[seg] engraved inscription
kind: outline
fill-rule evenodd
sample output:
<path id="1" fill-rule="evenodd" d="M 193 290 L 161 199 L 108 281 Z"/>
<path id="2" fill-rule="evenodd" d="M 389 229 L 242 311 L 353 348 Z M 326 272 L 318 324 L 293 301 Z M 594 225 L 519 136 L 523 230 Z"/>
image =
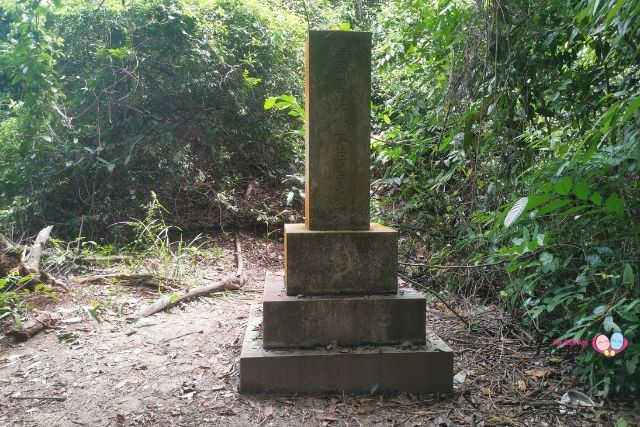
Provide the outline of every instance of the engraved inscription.
<path id="1" fill-rule="evenodd" d="M 333 136 L 336 147 L 335 172 L 336 184 L 336 209 L 341 213 L 346 213 L 346 196 L 345 192 L 346 184 L 346 166 L 348 159 L 346 159 L 346 145 L 348 144 L 347 135 L 349 128 L 347 121 L 348 115 L 348 108 L 347 97 L 350 92 L 347 87 L 347 65 L 349 52 L 347 48 L 343 46 L 335 51 L 334 67 L 335 73 L 334 77 L 335 81 L 335 88 L 337 92 L 335 111 L 336 117 L 336 130 Z"/>
<path id="2" fill-rule="evenodd" d="M 309 230 L 363 230 L 369 228 L 369 145 L 370 51 L 371 39 L 369 33 L 332 31 L 310 31 L 306 49 L 306 84 L 305 91 L 306 139 L 305 143 L 306 157 L 305 165 L 307 196 L 305 202 L 305 221 Z"/>

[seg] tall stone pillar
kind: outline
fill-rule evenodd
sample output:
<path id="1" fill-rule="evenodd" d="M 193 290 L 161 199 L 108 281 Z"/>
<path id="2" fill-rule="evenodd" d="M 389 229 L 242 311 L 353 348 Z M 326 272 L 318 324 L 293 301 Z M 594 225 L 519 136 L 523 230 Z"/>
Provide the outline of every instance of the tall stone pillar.
<path id="1" fill-rule="evenodd" d="M 306 116 L 305 167 L 306 182 L 305 224 L 285 224 L 285 272 L 266 275 L 262 308 L 254 308 L 247 325 L 240 364 L 240 392 L 258 392 L 368 391 L 372 389 L 414 392 L 446 392 L 452 390 L 452 352 L 443 342 L 426 328 L 426 302 L 421 294 L 410 288 L 397 289 L 397 231 L 369 221 L 369 137 L 371 62 L 371 34 L 362 32 L 328 31 L 310 31 L 306 46 L 305 112 Z"/>

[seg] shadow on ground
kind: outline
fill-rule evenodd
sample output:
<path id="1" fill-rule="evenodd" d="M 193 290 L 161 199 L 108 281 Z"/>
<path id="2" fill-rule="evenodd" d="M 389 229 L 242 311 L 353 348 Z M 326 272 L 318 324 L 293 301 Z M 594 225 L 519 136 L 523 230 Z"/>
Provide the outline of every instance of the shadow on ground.
<path id="1" fill-rule="evenodd" d="M 468 327 L 441 303 L 429 303 L 427 316 L 431 326 L 454 350 L 455 391 L 447 395 L 417 395 L 413 394 L 375 395 L 255 396 L 238 394 L 238 360 L 250 305 L 260 302 L 265 272 L 282 269 L 282 245 L 276 242 L 246 236 L 241 240 L 249 282 L 241 291 L 225 292 L 187 303 L 132 324 L 126 317 L 158 295 L 115 284 L 77 286 L 53 308 L 64 318 L 74 322 L 59 322 L 57 326 L 21 344 L 10 343 L 4 335 L 0 342 L 0 424 L 25 426 L 194 425 L 254 426 L 347 425 L 423 426 L 434 425 L 566 425 L 609 424 L 623 413 L 631 421 L 631 410 L 620 407 L 572 407 L 561 404 L 563 393 L 580 387 L 570 374 L 570 366 L 561 355 L 552 354 L 534 342 L 498 307 L 477 305 L 471 301 L 452 298 L 448 303 L 470 323 Z M 199 266 L 196 280 L 218 280 L 235 269 L 233 236 L 217 238 L 224 255 Z M 99 300 L 103 308 L 97 321 L 83 308 Z"/>

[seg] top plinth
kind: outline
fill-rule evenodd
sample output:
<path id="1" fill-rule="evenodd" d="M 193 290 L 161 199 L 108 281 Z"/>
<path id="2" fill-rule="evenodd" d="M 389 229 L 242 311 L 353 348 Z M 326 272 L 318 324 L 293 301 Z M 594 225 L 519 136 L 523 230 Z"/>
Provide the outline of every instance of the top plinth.
<path id="1" fill-rule="evenodd" d="M 306 138 L 305 143 L 305 176 L 306 196 L 305 205 L 306 227 L 311 230 L 369 230 L 369 160 L 371 57 L 371 33 L 346 31 L 309 31 L 305 55 L 306 78 L 305 91 Z"/>

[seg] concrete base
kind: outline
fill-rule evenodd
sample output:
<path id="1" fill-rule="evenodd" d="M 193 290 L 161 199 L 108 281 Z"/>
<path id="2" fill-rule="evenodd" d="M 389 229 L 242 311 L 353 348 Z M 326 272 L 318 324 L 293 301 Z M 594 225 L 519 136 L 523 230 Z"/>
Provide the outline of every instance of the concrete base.
<path id="1" fill-rule="evenodd" d="M 359 231 L 313 231 L 306 228 L 305 224 L 285 224 L 285 265 L 287 294 L 293 296 L 300 295 L 353 294 L 368 294 L 395 293 L 397 289 L 397 232 L 391 228 L 372 223 L 369 230 Z"/>
<path id="2" fill-rule="evenodd" d="M 330 343 L 341 345 L 392 344 L 408 343 L 413 344 L 425 344 L 426 300 L 420 293 L 410 288 L 402 289 L 390 295 L 350 296 L 313 296 L 299 297 L 287 296 L 282 275 L 266 274 L 263 303 L 264 325 L 264 348 L 281 348 L 321 346 Z"/>
<path id="3" fill-rule="evenodd" d="M 427 328 L 427 345 L 408 347 L 389 346 L 361 347 L 337 347 L 329 350 L 325 349 L 267 350 L 263 348 L 262 331 L 262 314 L 259 306 L 253 306 L 249 319 L 240 358 L 240 377 L 239 392 L 244 393 L 304 393 L 337 391 L 356 392 L 370 392 L 371 390 L 433 393 L 438 392 L 452 392 L 453 380 L 453 354 L 450 348 Z"/>

